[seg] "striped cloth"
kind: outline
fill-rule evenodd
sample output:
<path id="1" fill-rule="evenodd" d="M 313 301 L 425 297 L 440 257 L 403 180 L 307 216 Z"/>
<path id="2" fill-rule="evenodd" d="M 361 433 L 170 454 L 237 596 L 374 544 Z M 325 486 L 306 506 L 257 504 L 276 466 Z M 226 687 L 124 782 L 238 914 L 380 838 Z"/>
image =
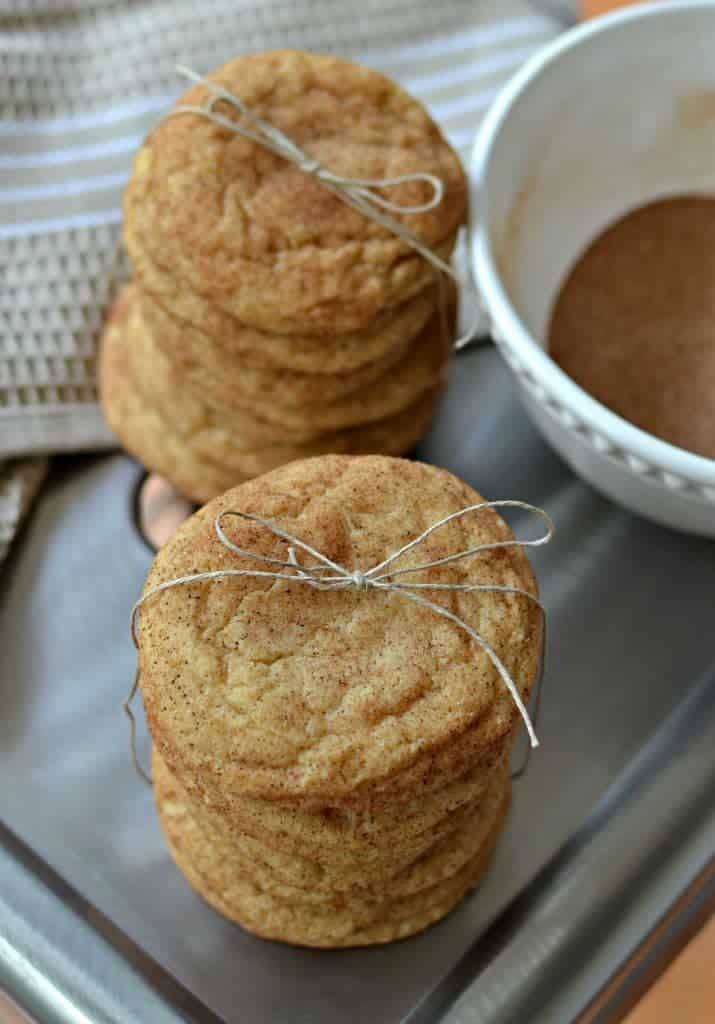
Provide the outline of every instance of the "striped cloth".
<path id="1" fill-rule="evenodd" d="M 113 439 L 101 416 L 96 399 L 94 368 L 95 339 L 112 290 L 127 272 L 119 240 L 122 191 L 136 146 L 185 87 L 174 71 L 177 62 L 205 72 L 239 52 L 287 46 L 346 55 L 388 73 L 423 100 L 465 158 L 480 119 L 504 80 L 559 28 L 556 19 L 518 0 L 278 0 L 0 0 L 0 321 L 0 458 L 112 446 Z M 22 487 L 28 472 L 6 462 L 0 488 L 0 537 L 10 535 L 25 501 L 9 502 L 16 513 L 8 513 L 1 500 L 4 490 L 29 494 L 37 485 Z"/>

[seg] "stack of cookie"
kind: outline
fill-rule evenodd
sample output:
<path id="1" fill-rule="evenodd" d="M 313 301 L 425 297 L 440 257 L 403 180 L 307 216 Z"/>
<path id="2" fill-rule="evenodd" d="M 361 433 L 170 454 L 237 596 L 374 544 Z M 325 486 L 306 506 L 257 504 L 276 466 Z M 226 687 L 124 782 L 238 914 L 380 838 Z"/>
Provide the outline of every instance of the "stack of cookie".
<path id="1" fill-rule="evenodd" d="M 483 877 L 509 802 L 509 752 L 521 719 L 489 656 L 456 623 L 397 594 L 371 589 L 317 590 L 300 581 L 248 576 L 181 584 L 150 596 L 139 610 L 137 629 L 141 691 L 154 744 L 153 775 L 159 816 L 174 860 L 195 888 L 218 910 L 258 935 L 309 946 L 338 947 L 390 941 L 417 932 L 445 915 Z M 214 500 L 185 523 L 157 557 L 144 591 L 193 572 L 264 568 L 221 543 L 214 528 L 218 515 L 232 545 L 261 557 L 285 560 L 287 545 L 259 523 L 225 515 L 235 510 L 263 515 L 352 573 L 378 564 L 434 522 L 482 499 L 445 470 L 393 458 L 326 456 L 281 467 Z M 518 593 L 427 592 L 450 611 L 475 626 L 501 658 L 524 698 L 528 697 L 540 659 L 541 633 L 538 607 Z M 478 583 L 537 591 L 523 550 L 502 548 L 420 571 L 413 580 L 433 584 Z M 392 566 L 395 570 L 433 563 L 465 549 L 511 539 L 509 528 L 492 509 L 445 524 Z"/>
<path id="2" fill-rule="evenodd" d="M 125 198 L 125 240 L 134 268 L 134 281 L 108 319 L 102 349 L 99 386 L 107 419 L 126 448 L 196 501 L 205 501 L 235 484 L 292 459 L 321 453 L 406 452 L 427 428 L 443 384 L 453 322 L 433 266 L 405 240 L 347 204 L 313 174 L 201 113 L 178 112 L 182 107 L 205 108 L 212 95 L 205 84 L 192 87 L 140 148 Z M 281 50 L 233 60 L 208 78 L 295 141 L 305 153 L 335 174 L 370 181 L 408 180 L 374 189 L 398 208 L 429 206 L 435 184 L 416 175 L 432 175 L 445 189 L 436 208 L 389 215 L 438 257 L 448 260 L 465 213 L 466 189 L 461 163 L 421 105 L 384 76 L 340 59 Z M 223 99 L 212 109 L 242 127 L 246 120 Z"/>

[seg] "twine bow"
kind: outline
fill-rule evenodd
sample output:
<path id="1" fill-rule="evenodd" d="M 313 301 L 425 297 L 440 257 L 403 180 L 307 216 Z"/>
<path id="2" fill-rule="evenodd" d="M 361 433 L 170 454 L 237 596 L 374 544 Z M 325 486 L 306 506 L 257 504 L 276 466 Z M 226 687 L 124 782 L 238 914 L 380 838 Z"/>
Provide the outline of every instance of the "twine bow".
<path id="1" fill-rule="evenodd" d="M 415 214 L 427 212 L 439 206 L 444 196 L 444 184 L 438 176 L 425 172 L 417 172 L 388 178 L 374 179 L 351 178 L 334 173 L 308 154 L 293 140 L 279 129 L 250 110 L 238 96 L 182 65 L 178 65 L 176 71 L 189 80 L 203 85 L 211 93 L 203 105 L 184 104 L 175 108 L 166 116 L 171 117 L 189 113 L 203 116 L 222 127 L 260 145 L 318 180 L 344 203 L 383 227 L 406 243 L 433 266 L 441 282 L 443 274 L 461 286 L 459 277 L 450 265 L 421 241 L 411 230 L 388 215 L 385 211 L 400 214 Z M 432 196 L 421 204 L 398 204 L 384 197 L 377 189 L 387 189 L 411 182 L 425 182 L 432 187 Z M 463 348 L 473 335 L 475 326 L 479 321 L 479 315 L 469 329 L 452 344 L 457 351 Z M 219 102 L 226 103 L 241 115 L 243 123 L 226 116 L 215 108 Z M 446 300 L 444 288 L 440 286 L 440 306 L 443 312 Z"/>
<path id="2" fill-rule="evenodd" d="M 456 563 L 484 552 L 515 547 L 538 547 L 550 542 L 555 528 L 546 512 L 527 503 L 513 500 L 501 500 L 472 505 L 445 516 L 369 570 L 350 570 L 332 560 L 309 544 L 289 533 L 275 523 L 256 514 L 237 511 L 224 511 L 215 518 L 214 528 L 220 543 L 231 552 L 267 567 L 252 569 L 224 569 L 191 574 L 166 581 L 149 590 L 134 605 L 131 615 L 131 633 L 134 644 L 138 649 L 137 620 L 139 611 L 144 604 L 166 590 L 182 585 L 241 577 L 265 578 L 303 584 L 320 591 L 355 589 L 360 592 L 383 591 L 426 608 L 458 626 L 486 653 L 508 690 L 526 726 L 531 748 L 539 745 L 529 714 L 515 683 L 499 655 L 484 637 L 461 618 L 448 609 L 424 596 L 423 591 L 459 593 L 498 593 L 518 595 L 537 605 L 544 616 L 543 604 L 532 594 L 522 588 L 493 584 L 463 584 L 411 581 L 404 578 L 438 567 Z M 514 539 L 481 544 L 413 567 L 393 568 L 395 562 L 419 545 L 438 529 L 450 522 L 488 508 L 514 508 L 538 515 L 546 525 L 546 532 L 535 539 L 523 540 Z M 257 523 L 288 544 L 288 558 L 282 559 L 258 554 L 235 544 L 225 533 L 223 522 L 231 517 Z M 139 676 L 137 671 L 131 692 L 123 707 L 130 720 L 132 754 L 136 769 L 147 778 L 136 757 L 134 716 L 131 710 L 131 702 L 138 688 Z M 307 566 L 298 561 L 297 551 L 303 551 L 317 561 Z"/>

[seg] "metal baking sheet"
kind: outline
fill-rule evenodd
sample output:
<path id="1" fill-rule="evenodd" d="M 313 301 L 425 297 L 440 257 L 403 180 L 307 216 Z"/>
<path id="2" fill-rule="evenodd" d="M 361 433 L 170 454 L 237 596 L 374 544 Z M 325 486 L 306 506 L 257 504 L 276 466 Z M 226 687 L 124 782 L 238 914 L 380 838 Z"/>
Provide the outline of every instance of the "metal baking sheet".
<path id="1" fill-rule="evenodd" d="M 495 943 L 481 939 L 495 918 L 542 882 L 544 866 L 586 828 L 599 829 L 593 810 L 622 772 L 641 771 L 641 750 L 715 662 L 714 620 L 715 543 L 667 531 L 628 515 L 579 481 L 536 435 L 517 400 L 509 374 L 493 349 L 478 349 L 456 359 L 448 395 L 433 430 L 415 455 L 453 470 L 491 498 L 519 498 L 545 507 L 557 522 L 557 539 L 533 556 L 550 622 L 547 665 L 539 728 L 542 744 L 516 788 L 513 807 L 486 883 L 443 922 L 417 937 L 390 946 L 357 951 L 313 952 L 255 939 L 222 919 L 196 897 L 168 858 L 153 812 L 151 794 L 129 768 L 126 723 L 120 709 L 135 667 L 127 619 L 152 557 L 134 528 L 131 504 L 140 469 L 123 455 L 61 459 L 3 573 L 0 595 L 0 779 L 0 821 L 82 896 L 85 918 L 93 909 L 196 997 L 182 1019 L 201 1019 L 200 1007 L 225 1021 L 370 1024 L 438 1018 L 474 977 L 497 964 Z M 452 994 L 434 1001 L 459 962 L 461 974 Z M 664 770 L 676 753 L 665 748 L 654 764 Z M 596 904 L 602 880 L 591 876 L 586 884 Z M 530 966 L 527 960 L 515 982 L 527 984 Z M 458 1020 L 492 1020 L 486 1009 L 479 1015 Z"/>

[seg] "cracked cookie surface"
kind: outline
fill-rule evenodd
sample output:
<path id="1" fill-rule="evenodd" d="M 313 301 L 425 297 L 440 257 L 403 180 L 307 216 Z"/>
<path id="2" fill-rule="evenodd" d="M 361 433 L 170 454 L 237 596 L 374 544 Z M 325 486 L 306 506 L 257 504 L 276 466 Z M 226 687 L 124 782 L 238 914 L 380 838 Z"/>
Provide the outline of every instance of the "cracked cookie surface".
<path id="1" fill-rule="evenodd" d="M 246 576 L 181 586 L 164 591 L 142 607 L 138 620 L 141 687 L 152 736 L 170 769 L 226 803 L 244 795 L 275 799 L 348 799 L 358 791 L 377 791 L 404 775 L 408 787 L 465 736 L 469 738 L 468 756 L 510 734 L 518 712 L 487 654 L 461 628 L 430 610 L 389 592 L 319 591 L 299 583 Z M 446 471 L 422 464 L 378 456 L 325 456 L 290 464 L 240 486 L 210 503 L 185 523 L 157 556 L 145 587 L 188 574 L 219 569 L 256 568 L 256 564 L 225 549 L 216 538 L 213 522 L 219 513 L 236 509 L 268 517 L 351 571 L 374 566 L 441 517 L 481 500 L 476 492 Z M 471 624 L 499 654 L 527 698 L 541 654 L 539 610 L 522 596 L 500 593 L 434 593 L 436 601 Z M 519 548 L 482 552 L 467 561 L 428 569 L 417 577 L 421 582 L 498 584 L 536 590 L 527 558 Z M 448 523 L 400 560 L 400 568 L 423 564 L 479 544 L 509 539 L 512 533 L 495 511 L 486 509 L 470 517 Z M 260 555 L 286 558 L 286 546 L 258 524 L 232 519 L 226 525 L 231 541 Z"/>
<path id="2" fill-rule="evenodd" d="M 400 304 L 423 289 L 434 277 L 434 268 L 406 242 L 340 200 L 315 177 L 265 149 L 198 114 L 175 114 L 162 120 L 138 152 L 124 202 L 127 248 L 138 265 L 143 252 L 165 268 L 172 281 L 185 283 L 204 298 L 247 325 L 267 332 L 331 334 L 365 329 L 382 309 Z M 254 113 L 274 124 L 332 172 L 352 178 L 383 179 L 418 173 L 435 174 L 445 186 L 441 203 L 429 212 L 390 215 L 428 247 L 437 248 L 452 236 L 465 217 L 466 181 L 459 159 L 420 103 L 383 75 L 339 58 L 282 50 L 236 58 L 210 74 L 209 79 L 240 97 Z M 433 195 L 429 183 L 411 181 L 383 191 L 387 199 L 403 206 L 424 203 Z M 208 89 L 197 83 L 179 101 L 178 106 L 203 104 Z M 220 112 L 233 119 L 237 115 L 224 103 Z"/>

